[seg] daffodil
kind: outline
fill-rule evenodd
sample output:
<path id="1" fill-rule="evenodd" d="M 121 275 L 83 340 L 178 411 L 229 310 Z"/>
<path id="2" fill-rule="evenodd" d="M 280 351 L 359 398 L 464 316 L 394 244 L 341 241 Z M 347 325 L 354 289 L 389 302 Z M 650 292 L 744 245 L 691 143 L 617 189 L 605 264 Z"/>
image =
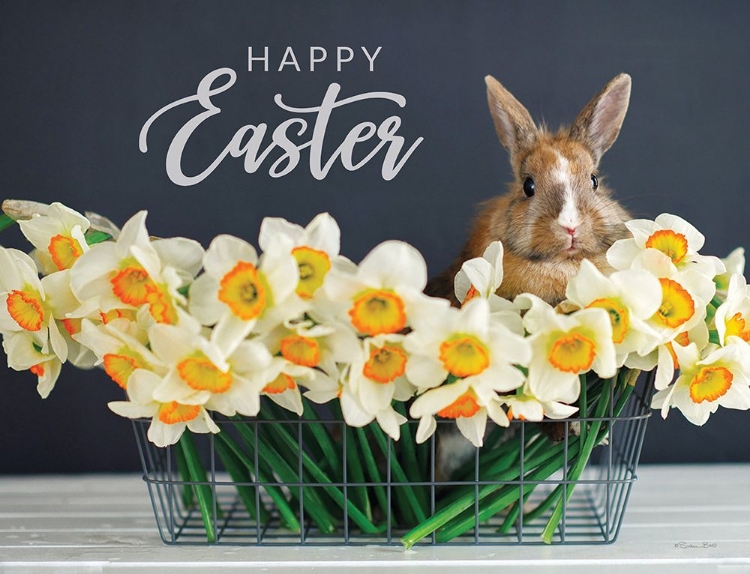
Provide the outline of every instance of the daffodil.
<path id="1" fill-rule="evenodd" d="M 646 249 L 637 256 L 633 263 L 634 268 L 648 271 L 659 280 L 662 290 L 662 301 L 656 313 L 646 322 L 659 336 L 656 348 L 647 354 L 631 353 L 624 364 L 628 367 L 649 370 L 657 366 L 655 385 L 658 390 L 664 389 L 672 380 L 675 370 L 674 350 L 672 342 L 685 332 L 702 333 L 705 327 L 699 324 L 705 323 L 707 305 L 715 293 L 715 285 L 711 279 L 695 269 L 689 267 L 679 271 L 669 257 L 655 249 Z"/>
<path id="2" fill-rule="evenodd" d="M 437 387 L 449 377 L 469 380 L 472 387 L 491 389 L 496 392 L 505 392 L 513 390 L 523 384 L 524 376 L 514 365 L 527 366 L 531 359 L 531 349 L 526 339 L 514 333 L 491 315 L 489 302 L 483 298 L 477 298 L 466 303 L 460 310 L 446 306 L 438 313 L 423 316 L 414 320 L 414 329 L 405 339 L 404 346 L 411 356 L 406 368 L 406 376 L 418 389 L 423 390 Z"/>
<path id="3" fill-rule="evenodd" d="M 725 265 L 726 271 L 713 278 L 717 288 L 717 295 L 726 297 L 728 290 L 731 277 L 736 274 L 744 274 L 745 266 L 745 251 L 743 247 L 738 247 L 731 252 L 727 257 L 722 259 L 722 263 Z"/>
<path id="4" fill-rule="evenodd" d="M 509 423 L 506 413 L 502 408 L 499 395 L 487 384 L 478 383 L 470 378 L 465 378 L 426 391 L 415 400 L 409 411 L 412 417 L 420 419 L 416 435 L 417 442 L 421 443 L 428 439 L 435 431 L 437 426 L 435 416 L 448 419 L 454 419 L 461 434 L 476 447 L 482 447 L 488 416 L 499 426 L 507 427 Z"/>
<path id="5" fill-rule="evenodd" d="M 291 362 L 282 357 L 274 357 L 269 365 L 264 369 L 256 373 L 250 380 L 257 379 L 261 390 L 261 394 L 267 396 L 273 401 L 282 407 L 299 415 L 303 413 L 303 407 L 299 383 L 307 386 L 306 382 L 316 379 L 321 373 L 315 369 Z"/>
<path id="6" fill-rule="evenodd" d="M 726 301 L 717 308 L 714 320 L 720 343 L 724 345 L 741 340 L 750 344 L 750 288 L 747 284 L 745 277 L 740 273 L 735 273 L 730 279 L 727 291 Z"/>
<path id="7" fill-rule="evenodd" d="M 340 232 L 337 222 L 327 213 L 320 213 L 304 228 L 280 218 L 264 218 L 261 224 L 259 239 L 259 246 L 263 252 L 275 251 L 290 252 L 297 264 L 299 271 L 299 277 L 295 291 L 296 295 L 305 300 L 311 300 L 318 294 L 327 277 L 329 270 L 339 262 Z"/>
<path id="8" fill-rule="evenodd" d="M 200 268 L 203 250 L 197 242 L 182 238 L 174 238 L 151 242 L 145 226 L 146 211 L 141 211 L 126 222 L 117 241 L 100 243 L 79 257 L 71 270 L 71 286 L 76 297 L 82 302 L 95 305 L 100 312 L 106 313 L 120 309 L 146 308 L 154 322 L 168 324 L 179 322 L 185 300 L 178 290 L 187 284 Z"/>
<path id="9" fill-rule="evenodd" d="M 571 404 L 577 400 L 580 390 L 579 374 L 592 370 L 603 378 L 613 377 L 617 371 L 616 353 L 613 341 L 612 325 L 608 311 L 597 306 L 576 311 L 569 315 L 558 314 L 550 305 L 534 295 L 523 294 L 516 297 L 516 302 L 529 308 L 523 319 L 525 328 L 530 334 L 529 339 L 532 349 L 532 359 L 529 366 L 528 383 L 531 394 L 543 402 L 553 401 Z"/>
<path id="10" fill-rule="evenodd" d="M 662 289 L 660 281 L 646 270 L 631 269 L 615 272 L 606 277 L 589 260 L 582 260 L 578 274 L 569 280 L 566 292 L 567 300 L 580 308 L 601 308 L 608 312 L 612 327 L 612 339 L 617 355 L 616 362 L 618 367 L 622 366 L 630 353 L 645 355 L 652 351 L 658 342 L 659 335 L 647 322 L 658 310 L 662 301 Z"/>
<path id="11" fill-rule="evenodd" d="M 202 405 L 190 404 L 183 404 L 176 401 L 160 402 L 154 399 L 155 390 L 163 383 L 161 377 L 152 372 L 145 369 L 136 369 L 130 377 L 127 392 L 129 401 L 115 401 L 108 404 L 109 408 L 118 415 L 132 419 L 145 418 L 152 418 L 147 434 L 149 440 L 158 447 L 165 447 L 176 443 L 187 428 L 195 433 L 218 433 L 220 429 L 213 421 L 207 411 Z"/>
<path id="12" fill-rule="evenodd" d="M 79 213 L 59 203 L 52 203 L 47 209 L 45 215 L 35 214 L 30 219 L 17 221 L 22 232 L 29 241 L 37 250 L 36 254 L 44 273 L 48 274 L 59 270 L 70 269 L 78 258 L 89 249 L 84 236 L 90 225 L 88 219 Z"/>
<path id="13" fill-rule="evenodd" d="M 149 330 L 149 339 L 152 352 L 167 369 L 162 382 L 154 391 L 154 400 L 165 403 L 175 401 L 181 404 L 201 405 L 231 417 L 237 413 L 247 416 L 255 416 L 260 408 L 260 394 L 263 387 L 272 380 L 262 380 L 254 376 L 268 367 L 272 358 L 265 346 L 256 341 L 244 341 L 229 353 L 224 352 L 228 345 L 216 340 L 216 331 L 209 340 L 204 336 L 197 321 L 186 321 L 177 326 L 160 324 L 154 324 Z"/>
<path id="14" fill-rule="evenodd" d="M 37 390 L 42 399 L 47 397 L 53 389 L 61 371 L 62 363 L 54 353 L 43 353 L 36 344 L 31 334 L 25 331 L 16 331 L 2 333 L 3 341 L 2 345 L 7 357 L 8 366 L 17 371 L 29 371 L 37 377 Z"/>
<path id="15" fill-rule="evenodd" d="M 0 333 L 17 332 L 28 332 L 42 354 L 54 353 L 63 363 L 68 359 L 68 348 L 57 321 L 64 319 L 67 313 L 78 307 L 79 303 L 73 296 L 69 288 L 68 270 L 58 272 L 39 279 L 36 266 L 32 259 L 20 250 L 0 248 Z"/>
<path id="16" fill-rule="evenodd" d="M 711 414 L 715 413 L 719 406 L 741 410 L 750 410 L 750 354 L 746 347 L 737 345 L 722 347 L 711 345 L 701 354 L 696 345 L 692 344 L 686 347 L 676 346 L 675 350 L 680 364 L 680 375 L 673 385 L 658 392 L 653 398 L 652 407 L 661 409 L 662 417 L 666 418 L 670 408 L 678 408 L 691 423 L 701 426 L 706 422 Z"/>
<path id="17" fill-rule="evenodd" d="M 166 369 L 158 358 L 138 338 L 138 326 L 133 322 L 122 319 L 116 319 L 109 322 L 96 325 L 88 319 L 82 319 L 80 330 L 74 335 L 77 341 L 93 351 L 98 359 L 96 364 L 101 366 L 109 377 L 123 389 L 127 389 L 129 377 L 136 369 L 144 369 L 164 374 Z"/>
<path id="18" fill-rule="evenodd" d="M 331 271 L 324 287 L 326 294 L 331 300 L 340 304 L 343 312 L 357 333 L 364 336 L 373 336 L 398 333 L 410 326 L 410 320 L 418 314 L 429 314 L 444 306 L 445 301 L 429 298 L 422 293 L 427 281 L 426 265 L 420 253 L 410 245 L 399 241 L 388 241 L 379 245 L 367 255 L 353 273 Z"/>
<path id="19" fill-rule="evenodd" d="M 514 333 L 523 334 L 523 327 L 518 309 L 512 302 L 497 295 L 496 291 L 502 283 L 503 275 L 503 262 L 504 250 L 501 241 L 494 241 L 485 250 L 482 257 L 474 258 L 464 262 L 454 281 L 454 289 L 457 300 L 464 304 L 477 297 L 487 299 L 492 313 L 497 315 Z"/>
<path id="20" fill-rule="evenodd" d="M 717 275 L 725 272 L 725 266 L 718 257 L 698 255 L 698 251 L 704 246 L 705 238 L 695 227 L 680 217 L 670 214 L 661 214 L 653 221 L 642 219 L 631 220 L 625 224 L 634 237 L 616 241 L 607 252 L 607 261 L 617 270 L 629 269 L 642 251 L 648 249 L 654 249 L 664 254 L 679 269 L 691 268 L 712 279 Z"/>
<path id="21" fill-rule="evenodd" d="M 285 320 L 299 315 L 306 308 L 299 298 L 293 297 L 299 276 L 298 266 L 291 254 L 278 250 L 266 253 L 259 259 L 253 246 L 241 239 L 227 235 L 219 235 L 212 241 L 205 255 L 203 264 L 205 273 L 198 277 L 190 288 L 189 310 L 203 325 L 215 325 L 214 329 L 227 344 L 226 352 L 230 352 L 254 330 L 267 333 Z"/>
<path id="22" fill-rule="evenodd" d="M 508 406 L 507 416 L 511 420 L 531 421 L 538 422 L 542 421 L 545 417 L 551 419 L 565 419 L 570 417 L 578 411 L 578 408 L 558 401 L 541 401 L 532 394 L 528 384 L 525 384 L 513 393 L 502 396 L 502 403 Z"/>

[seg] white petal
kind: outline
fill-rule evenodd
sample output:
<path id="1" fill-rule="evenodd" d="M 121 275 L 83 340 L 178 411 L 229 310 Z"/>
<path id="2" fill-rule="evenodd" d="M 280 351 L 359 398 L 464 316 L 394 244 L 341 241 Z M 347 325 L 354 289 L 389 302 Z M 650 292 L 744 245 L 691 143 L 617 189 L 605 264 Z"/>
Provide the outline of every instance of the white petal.
<path id="1" fill-rule="evenodd" d="M 114 245 L 118 259 L 124 259 L 129 256 L 131 247 L 136 246 L 143 249 L 149 249 L 149 236 L 145 224 L 145 220 L 147 215 L 147 211 L 140 211 L 128 220 L 123 226 L 119 237 L 117 241 Z"/>
<path id="2" fill-rule="evenodd" d="M 655 219 L 655 223 L 665 229 L 670 229 L 684 236 L 688 242 L 689 249 L 696 251 L 700 251 L 704 245 L 705 237 L 692 225 L 678 216 L 671 214 L 665 213 L 660 215 Z"/>
<path id="3" fill-rule="evenodd" d="M 163 423 L 155 417 L 149 427 L 147 435 L 149 440 L 157 447 L 162 448 L 176 443 L 180 438 L 184 432 L 186 427 L 186 423 L 182 422 L 169 425 Z"/>
<path id="4" fill-rule="evenodd" d="M 406 376 L 410 382 L 421 389 L 432 388 L 436 387 L 446 380 L 448 373 L 440 361 L 431 357 L 419 355 L 412 355 L 408 361 L 406 367 Z"/>
<path id="5" fill-rule="evenodd" d="M 641 250 L 634 239 L 622 239 L 615 242 L 608 250 L 606 256 L 608 262 L 614 269 L 621 270 L 630 269 L 634 261 L 641 251 Z"/>
<path id="6" fill-rule="evenodd" d="M 425 416 L 420 419 L 416 434 L 416 441 L 419 445 L 423 443 L 433 435 L 437 428 L 437 424 L 435 418 L 432 416 Z"/>
<path id="7" fill-rule="evenodd" d="M 461 433 L 476 447 L 481 447 L 483 444 L 483 440 L 486 424 L 487 415 L 486 411 L 483 407 L 471 418 L 460 417 L 456 420 L 456 424 Z"/>
<path id="8" fill-rule="evenodd" d="M 227 273 L 232 270 L 239 261 L 250 263 L 256 266 L 258 259 L 257 253 L 254 247 L 247 242 L 243 240 L 230 235 L 218 235 L 213 239 L 206 252 L 204 259 L 204 269 L 206 273 L 217 279 L 221 278 Z"/>
<path id="9" fill-rule="evenodd" d="M 261 223 L 258 244 L 262 251 L 267 251 L 274 248 L 278 242 L 286 240 L 284 250 L 290 250 L 293 246 L 298 245 L 303 236 L 304 230 L 300 225 L 292 223 L 282 218 L 274 217 L 265 217 Z"/>
<path id="10" fill-rule="evenodd" d="M 303 235 L 302 242 L 312 248 L 323 251 L 331 257 L 335 257 L 339 254 L 340 246 L 340 230 L 338 225 L 334 218 L 328 213 L 321 213 L 314 218 L 307 227 Z"/>
<path id="11" fill-rule="evenodd" d="M 408 420 L 390 407 L 378 413 L 376 419 L 380 426 L 393 440 L 398 441 L 400 437 L 400 426 Z"/>
<path id="12" fill-rule="evenodd" d="M 204 255 L 204 251 L 201 245 L 197 242 L 193 240 L 181 237 L 156 240 L 151 244 L 161 260 L 165 264 L 185 272 L 194 278 L 202 267 L 202 262 Z"/>
<path id="13" fill-rule="evenodd" d="M 359 275 L 367 284 L 389 288 L 410 287 L 422 292 L 427 282 L 427 267 L 420 252 L 410 245 L 400 241 L 387 241 L 377 246 L 364 258 L 359 267 Z"/>

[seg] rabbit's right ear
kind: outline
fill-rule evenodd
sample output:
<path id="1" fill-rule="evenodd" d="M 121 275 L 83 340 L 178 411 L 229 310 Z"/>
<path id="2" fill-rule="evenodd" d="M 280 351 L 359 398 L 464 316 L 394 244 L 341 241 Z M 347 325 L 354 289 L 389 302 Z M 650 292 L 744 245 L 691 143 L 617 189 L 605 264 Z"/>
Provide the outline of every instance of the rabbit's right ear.
<path id="1" fill-rule="evenodd" d="M 487 75 L 485 79 L 489 106 L 497 134 L 503 147 L 509 152 L 512 161 L 517 152 L 524 147 L 530 145 L 539 131 L 526 108 L 506 89 L 493 77 Z"/>

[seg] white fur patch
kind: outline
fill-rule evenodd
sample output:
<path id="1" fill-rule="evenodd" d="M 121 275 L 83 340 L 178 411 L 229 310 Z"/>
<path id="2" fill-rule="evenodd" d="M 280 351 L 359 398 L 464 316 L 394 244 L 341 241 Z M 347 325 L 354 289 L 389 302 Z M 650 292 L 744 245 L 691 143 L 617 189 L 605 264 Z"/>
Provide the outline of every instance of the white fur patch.
<path id="1" fill-rule="evenodd" d="M 576 229 L 580 224 L 580 215 L 576 207 L 572 188 L 571 179 L 570 163 L 563 155 L 557 152 L 557 163 L 550 176 L 557 181 L 564 189 L 565 197 L 562 209 L 558 217 L 557 222 L 563 227 L 569 229 Z"/>

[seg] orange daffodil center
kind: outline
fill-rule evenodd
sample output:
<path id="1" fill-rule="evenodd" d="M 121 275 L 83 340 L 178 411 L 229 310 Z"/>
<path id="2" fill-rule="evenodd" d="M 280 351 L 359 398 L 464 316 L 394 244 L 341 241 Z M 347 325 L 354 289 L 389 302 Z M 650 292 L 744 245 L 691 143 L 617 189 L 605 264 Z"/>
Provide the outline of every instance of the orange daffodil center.
<path id="1" fill-rule="evenodd" d="M 439 358 L 445 368 L 450 374 L 461 378 L 479 374 L 488 368 L 490 361 L 490 354 L 488 348 L 475 335 L 461 334 L 456 334 L 440 344 Z"/>
<path id="2" fill-rule="evenodd" d="M 281 372 L 273 381 L 269 383 L 263 388 L 263 392 L 270 395 L 283 393 L 289 390 L 293 390 L 296 388 L 296 384 L 293 378 L 287 374 Z"/>
<path id="3" fill-rule="evenodd" d="M 148 301 L 149 293 L 153 290 L 155 286 L 148 273 L 141 265 L 134 260 L 127 260 L 123 264 L 110 280 L 113 292 L 118 299 L 127 305 L 138 306 L 145 305 Z"/>
<path id="4" fill-rule="evenodd" d="M 6 303 L 9 314 L 14 321 L 23 329 L 27 331 L 38 331 L 42 328 L 44 320 L 44 309 L 41 295 L 30 287 L 26 286 L 23 290 L 13 290 L 8 294 Z"/>
<path id="5" fill-rule="evenodd" d="M 596 356 L 596 345 L 593 340 L 577 332 L 569 332 L 562 334 L 554 340 L 549 351 L 548 360 L 555 368 L 561 371 L 576 374 L 590 370 Z"/>
<path id="6" fill-rule="evenodd" d="M 135 369 L 150 369 L 151 367 L 143 358 L 141 355 L 127 348 L 122 348 L 116 353 L 107 353 L 102 357 L 104 369 L 113 381 L 118 384 L 121 388 L 126 389 L 128 379 Z"/>
<path id="7" fill-rule="evenodd" d="M 404 303 L 400 296 L 391 290 L 381 289 L 367 289 L 355 297 L 353 305 L 349 312 L 351 323 L 360 333 L 373 336 L 381 334 L 397 333 L 405 328 L 407 321 Z"/>
<path id="8" fill-rule="evenodd" d="M 53 262 L 59 270 L 70 269 L 78 258 L 83 254 L 83 250 L 77 240 L 68 236 L 59 234 L 52 237 L 48 246 L 48 250 Z"/>
<path id="9" fill-rule="evenodd" d="M 223 393 L 229 390 L 232 383 L 232 377 L 230 373 L 222 371 L 201 352 L 197 352 L 192 356 L 181 360 L 177 365 L 177 371 L 181 379 L 191 388 L 198 391 L 209 391 L 213 393 Z"/>
<path id="10" fill-rule="evenodd" d="M 655 231 L 645 242 L 645 247 L 659 250 L 670 258 L 675 265 L 679 264 L 685 257 L 688 251 L 688 239 L 682 234 L 669 229 Z"/>
<path id="11" fill-rule="evenodd" d="M 472 417 L 480 410 L 480 406 L 477 401 L 477 394 L 470 389 L 461 395 L 452 403 L 438 412 L 437 415 L 444 418 L 458 419 L 459 418 L 468 418 Z"/>
<path id="12" fill-rule="evenodd" d="M 726 328 L 725 337 L 734 336 L 738 337 L 749 343 L 750 341 L 750 329 L 746 329 L 746 322 L 742 314 L 738 312 L 725 322 Z"/>
<path id="13" fill-rule="evenodd" d="M 715 401 L 727 393 L 732 383 L 733 375 L 726 367 L 702 367 L 689 383 L 689 396 L 694 403 L 700 403 L 706 401 L 710 402 Z"/>
<path id="14" fill-rule="evenodd" d="M 248 262 L 240 261 L 221 280 L 218 295 L 219 300 L 226 304 L 234 315 L 243 320 L 247 321 L 258 318 L 271 303 L 270 298 L 270 291 L 263 277 L 254 264 Z"/>
<path id="15" fill-rule="evenodd" d="M 370 356 L 363 368 L 363 374 L 369 379 L 378 383 L 386 384 L 392 382 L 399 377 L 405 374 L 407 359 L 407 354 L 399 347 L 387 344 L 382 347 L 372 347 L 370 350 Z"/>
<path id="16" fill-rule="evenodd" d="M 602 308 L 608 312 L 612 326 L 613 335 L 612 339 L 613 343 L 618 344 L 623 342 L 629 330 L 629 312 L 627 308 L 615 300 L 608 298 L 602 298 L 592 301 L 586 308 Z"/>
<path id="17" fill-rule="evenodd" d="M 668 327 L 673 329 L 679 327 L 692 318 L 695 312 L 695 303 L 689 293 L 677 282 L 671 279 L 665 278 L 659 278 L 662 288 L 663 296 L 661 305 L 655 316 L 659 321 Z"/>
<path id="18" fill-rule="evenodd" d="M 327 253 L 305 246 L 293 248 L 292 254 L 297 262 L 299 270 L 299 282 L 296 289 L 297 295 L 304 299 L 311 299 L 317 290 L 323 285 L 326 275 L 331 267 L 330 259 Z"/>
<path id="19" fill-rule="evenodd" d="M 197 418 L 200 413 L 201 407 L 198 405 L 189 405 L 179 404 L 176 400 L 168 403 L 164 403 L 159 406 L 158 415 L 158 420 L 165 424 L 170 425 L 192 421 Z"/>
<path id="20" fill-rule="evenodd" d="M 280 345 L 280 350 L 283 357 L 289 361 L 298 365 L 309 367 L 316 367 L 320 361 L 320 345 L 316 339 L 295 335 L 291 335 L 282 339 Z"/>

